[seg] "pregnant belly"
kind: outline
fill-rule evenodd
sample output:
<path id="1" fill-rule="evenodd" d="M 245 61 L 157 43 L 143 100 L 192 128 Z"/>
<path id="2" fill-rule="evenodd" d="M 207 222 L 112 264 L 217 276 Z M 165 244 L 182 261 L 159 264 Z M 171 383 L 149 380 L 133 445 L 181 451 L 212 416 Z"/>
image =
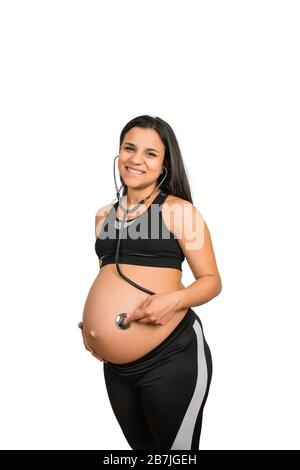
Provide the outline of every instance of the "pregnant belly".
<path id="1" fill-rule="evenodd" d="M 120 364 L 136 360 L 150 351 L 163 341 L 173 330 L 186 314 L 187 309 L 183 309 L 178 312 L 164 325 L 144 324 L 137 321 L 132 321 L 128 329 L 122 330 L 116 326 L 115 321 L 118 314 L 123 312 L 132 313 L 150 295 L 136 288 L 120 277 L 116 271 L 115 264 L 103 266 L 91 287 L 84 306 L 83 317 L 83 332 L 88 343 L 98 355 L 107 361 Z M 121 271 L 132 280 L 142 286 L 156 293 L 165 293 L 184 288 L 181 282 L 181 271 L 170 268 L 162 268 L 120 264 Z"/>

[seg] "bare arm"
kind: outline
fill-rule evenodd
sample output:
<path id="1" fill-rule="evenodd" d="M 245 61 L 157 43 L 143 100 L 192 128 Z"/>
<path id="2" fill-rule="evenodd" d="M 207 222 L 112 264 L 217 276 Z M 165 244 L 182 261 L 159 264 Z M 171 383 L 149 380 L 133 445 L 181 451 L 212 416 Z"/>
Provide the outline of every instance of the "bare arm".
<path id="1" fill-rule="evenodd" d="M 170 223 L 171 229 L 176 236 L 196 280 L 188 287 L 175 291 L 178 296 L 178 311 L 182 309 L 200 305 L 206 303 L 221 293 L 222 287 L 221 277 L 218 270 L 209 229 L 206 223 L 201 215 L 194 205 L 187 201 L 175 198 L 174 202 L 177 206 L 178 210 L 174 212 L 174 222 Z M 172 210 L 172 204 L 169 208 Z"/>

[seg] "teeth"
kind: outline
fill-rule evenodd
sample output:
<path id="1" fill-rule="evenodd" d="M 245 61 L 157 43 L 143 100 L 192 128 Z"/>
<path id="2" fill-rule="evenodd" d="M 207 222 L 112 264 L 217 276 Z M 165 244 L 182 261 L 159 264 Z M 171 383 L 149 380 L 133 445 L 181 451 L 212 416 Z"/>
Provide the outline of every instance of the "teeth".
<path id="1" fill-rule="evenodd" d="M 135 170 L 129 167 L 127 167 L 127 170 L 132 173 L 137 174 L 139 175 L 144 173 L 145 172 Z"/>

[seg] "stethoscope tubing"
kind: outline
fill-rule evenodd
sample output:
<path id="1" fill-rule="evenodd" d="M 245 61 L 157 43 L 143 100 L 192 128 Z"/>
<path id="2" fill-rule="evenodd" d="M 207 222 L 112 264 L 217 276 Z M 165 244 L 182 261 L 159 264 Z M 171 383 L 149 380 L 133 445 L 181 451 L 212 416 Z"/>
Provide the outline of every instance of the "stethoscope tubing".
<path id="1" fill-rule="evenodd" d="M 127 213 L 124 211 L 120 229 L 118 233 L 117 242 L 116 252 L 115 257 L 115 263 L 117 271 L 122 278 L 133 286 L 151 295 L 155 295 L 156 293 L 152 291 L 141 286 L 130 279 L 125 275 L 122 272 L 119 265 L 119 254 L 121 239 L 123 231 L 127 216 Z M 125 313 L 122 313 L 117 316 L 115 321 L 117 326 L 122 329 L 126 329 L 130 327 L 130 322 L 127 322 L 125 326 L 123 323 L 123 319 L 129 314 Z M 118 190 L 116 179 L 115 170 L 115 161 L 118 155 L 114 158 L 114 163 L 113 167 L 114 173 L 114 178 L 117 200 L 118 198 L 118 204 L 120 207 L 120 191 L 123 186 L 123 183 Z M 162 180 L 159 184 L 154 190 L 146 199 L 148 199 L 160 186 L 163 182 L 167 175 L 167 169 L 166 174 Z"/>
<path id="2" fill-rule="evenodd" d="M 152 291 L 141 286 L 130 279 L 122 273 L 120 268 L 118 259 L 119 257 L 120 244 L 125 222 L 126 222 L 126 216 L 127 216 L 126 212 L 124 212 L 120 231 L 119 229 L 115 258 L 116 269 L 121 277 L 135 287 L 151 295 L 155 295 L 156 293 Z M 118 203 L 120 206 L 120 191 L 123 185 L 121 185 L 120 189 L 118 189 L 116 180 L 115 169 L 115 161 L 117 157 L 118 159 L 118 154 L 114 159 L 114 163 L 113 167 L 114 173 L 114 179 L 116 191 L 116 195 L 118 199 Z M 165 176 L 159 184 L 146 199 L 148 199 L 160 186 L 163 182 L 167 175 L 167 171 Z"/>

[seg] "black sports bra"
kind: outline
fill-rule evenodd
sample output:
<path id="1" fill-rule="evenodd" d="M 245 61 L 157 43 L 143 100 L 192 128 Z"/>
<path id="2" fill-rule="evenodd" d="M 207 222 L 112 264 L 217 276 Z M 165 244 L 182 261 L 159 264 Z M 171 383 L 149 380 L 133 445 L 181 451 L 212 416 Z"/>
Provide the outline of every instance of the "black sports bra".
<path id="1" fill-rule="evenodd" d="M 181 265 L 185 258 L 184 254 L 175 235 L 169 231 L 162 217 L 161 210 L 161 206 L 167 197 L 167 193 L 160 191 L 147 209 L 140 215 L 133 219 L 126 221 L 123 228 L 118 260 L 120 264 L 128 264 L 158 267 L 166 267 L 175 268 L 182 271 Z M 100 233 L 97 238 L 95 244 L 95 250 L 98 257 L 102 262 L 101 267 L 106 265 L 115 263 L 115 256 L 119 232 L 122 222 L 116 217 L 116 213 L 118 205 L 118 200 L 110 210 L 102 225 Z"/>

